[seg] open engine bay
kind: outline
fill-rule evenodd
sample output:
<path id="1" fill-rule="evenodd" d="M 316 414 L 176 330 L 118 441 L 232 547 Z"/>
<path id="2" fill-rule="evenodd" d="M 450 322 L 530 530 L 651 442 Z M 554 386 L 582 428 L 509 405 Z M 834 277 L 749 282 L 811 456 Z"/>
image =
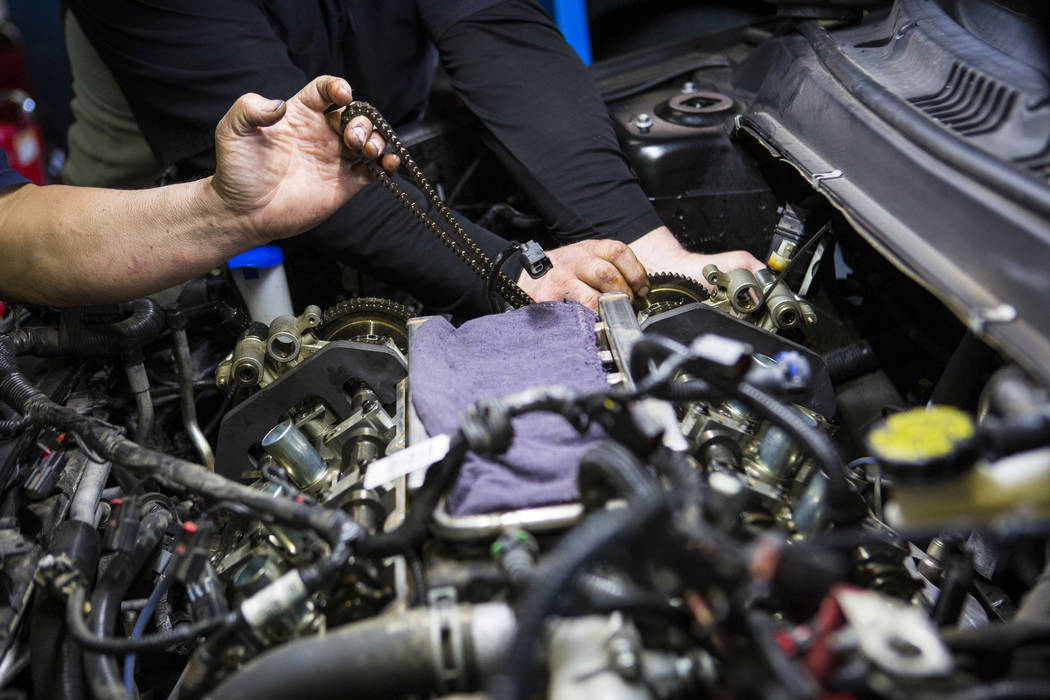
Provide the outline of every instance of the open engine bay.
<path id="1" fill-rule="evenodd" d="M 702 281 L 651 270 L 651 294 L 633 305 L 624 294 L 603 294 L 597 315 L 569 303 L 546 303 L 453 326 L 408 297 L 324 261 L 301 261 L 289 271 L 299 315 L 252 324 L 225 272 L 193 281 L 163 296 L 111 308 L 45 310 L 9 307 L 0 325 L 0 561 L 0 685 L 36 697 L 492 697 L 1021 698 L 1050 696 L 1050 364 L 1048 159 L 1050 120 L 1046 74 L 970 32 L 962 17 L 995 3 L 787 3 L 777 31 L 749 27 L 612 59 L 593 68 L 631 165 L 669 228 L 692 250 L 745 247 L 770 264 L 762 273 L 704 268 Z M 399 135 L 452 206 L 509 237 L 542 238 L 543 229 L 475 139 L 472 117 L 451 109 Z M 557 489 L 514 472 L 531 463 L 547 470 Z"/>

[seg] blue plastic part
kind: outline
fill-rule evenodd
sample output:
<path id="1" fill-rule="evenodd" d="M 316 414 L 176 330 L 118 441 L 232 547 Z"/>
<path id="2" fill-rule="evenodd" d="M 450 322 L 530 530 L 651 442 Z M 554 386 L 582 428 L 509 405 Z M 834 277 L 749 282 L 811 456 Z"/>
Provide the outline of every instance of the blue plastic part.
<path id="1" fill-rule="evenodd" d="M 226 263 L 230 269 L 249 268 L 267 268 L 276 266 L 284 262 L 284 254 L 280 247 L 273 245 L 266 245 L 253 248 L 229 259 Z"/>
<path id="2" fill-rule="evenodd" d="M 585 65 L 591 65 L 592 61 L 591 45 L 586 5 L 586 0 L 541 0 L 541 3 L 552 16 L 567 41 L 577 53 Z"/>

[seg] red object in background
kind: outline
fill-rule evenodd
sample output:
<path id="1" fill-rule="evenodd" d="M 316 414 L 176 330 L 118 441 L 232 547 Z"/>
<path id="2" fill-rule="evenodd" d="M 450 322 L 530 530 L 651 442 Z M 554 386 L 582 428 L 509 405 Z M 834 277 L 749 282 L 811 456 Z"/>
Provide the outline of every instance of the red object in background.
<path id="1" fill-rule="evenodd" d="M 0 147 L 6 153 L 10 167 L 37 184 L 44 184 L 44 142 L 41 130 L 34 117 L 35 102 L 30 95 L 32 91 L 28 75 L 26 49 L 16 28 L 9 22 L 0 22 Z"/>
<path id="2" fill-rule="evenodd" d="M 0 19 L 0 90 L 20 90 L 30 94 L 34 92 L 29 78 L 28 65 L 28 57 L 26 47 L 17 28 L 13 23 Z"/>
<path id="3" fill-rule="evenodd" d="M 44 184 L 44 143 L 41 129 L 33 117 L 34 102 L 27 94 L 21 91 L 0 92 L 0 146 L 6 154 L 9 163 L 12 168 L 38 185 Z"/>

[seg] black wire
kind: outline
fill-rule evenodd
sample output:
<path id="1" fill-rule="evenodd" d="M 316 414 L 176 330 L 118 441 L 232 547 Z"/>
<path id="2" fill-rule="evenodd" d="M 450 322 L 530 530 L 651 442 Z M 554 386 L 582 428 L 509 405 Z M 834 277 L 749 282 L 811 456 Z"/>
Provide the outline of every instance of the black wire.
<path id="1" fill-rule="evenodd" d="M 405 557 L 412 580 L 413 587 L 415 594 L 415 601 L 418 606 L 423 606 L 427 605 L 428 599 L 428 584 L 421 556 L 415 550 L 410 550 L 405 553 Z"/>
<path id="2" fill-rule="evenodd" d="M 226 414 L 232 404 L 236 391 L 236 386 L 231 386 L 226 393 L 220 406 L 203 431 L 205 435 L 209 440 L 213 440 L 217 429 L 222 419 Z"/>
<path id="3" fill-rule="evenodd" d="M 683 344 L 661 335 L 641 335 L 631 349 L 628 366 L 631 378 L 636 381 L 636 389 L 628 394 L 628 398 L 640 397 L 670 383 L 681 368 L 690 358 L 689 348 Z M 649 372 L 649 363 L 658 359 L 657 354 L 662 364 Z"/>
<path id="4" fill-rule="evenodd" d="M 289 481 L 283 469 L 274 462 L 268 461 L 263 461 L 260 468 L 261 475 L 270 483 L 284 490 L 288 495 L 300 495 L 300 490 Z"/>
<path id="5" fill-rule="evenodd" d="M 79 585 L 70 596 L 67 602 L 67 624 L 73 636 L 80 645 L 89 650 L 106 654 L 123 654 L 162 650 L 174 645 L 192 642 L 198 637 L 220 628 L 232 628 L 241 623 L 240 613 L 231 612 L 219 617 L 206 619 L 165 632 L 139 637 L 134 639 L 119 637 L 98 637 L 91 633 L 81 612 L 84 608 L 85 596 L 85 589 Z"/>
<path id="6" fill-rule="evenodd" d="M 215 516 L 218 512 L 227 512 L 231 513 L 268 524 L 274 522 L 274 519 L 268 514 L 250 507 L 242 503 L 228 500 L 226 501 L 220 501 L 212 505 L 203 513 L 203 517 L 214 520 Z"/>

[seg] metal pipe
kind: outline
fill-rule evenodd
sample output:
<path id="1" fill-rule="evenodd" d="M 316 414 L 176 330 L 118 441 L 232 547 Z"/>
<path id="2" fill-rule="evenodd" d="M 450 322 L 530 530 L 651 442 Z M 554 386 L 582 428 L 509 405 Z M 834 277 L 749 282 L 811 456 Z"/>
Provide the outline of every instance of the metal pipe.
<path id="1" fill-rule="evenodd" d="M 88 461 L 85 467 L 70 506 L 70 519 L 94 525 L 96 524 L 96 511 L 111 469 L 111 462 L 100 462 Z"/>
<path id="2" fill-rule="evenodd" d="M 135 397 L 138 413 L 138 418 L 134 433 L 134 441 L 139 444 L 145 446 L 154 421 L 154 409 L 152 399 L 149 392 L 150 386 L 145 367 L 141 361 L 124 366 L 127 376 L 130 388 Z"/>
<path id="3" fill-rule="evenodd" d="M 214 452 L 198 423 L 193 385 L 194 375 L 193 361 L 189 346 L 186 332 L 184 328 L 177 328 L 172 331 L 175 350 L 175 356 L 179 380 L 182 414 L 184 427 L 195 447 L 204 465 L 214 472 Z"/>

